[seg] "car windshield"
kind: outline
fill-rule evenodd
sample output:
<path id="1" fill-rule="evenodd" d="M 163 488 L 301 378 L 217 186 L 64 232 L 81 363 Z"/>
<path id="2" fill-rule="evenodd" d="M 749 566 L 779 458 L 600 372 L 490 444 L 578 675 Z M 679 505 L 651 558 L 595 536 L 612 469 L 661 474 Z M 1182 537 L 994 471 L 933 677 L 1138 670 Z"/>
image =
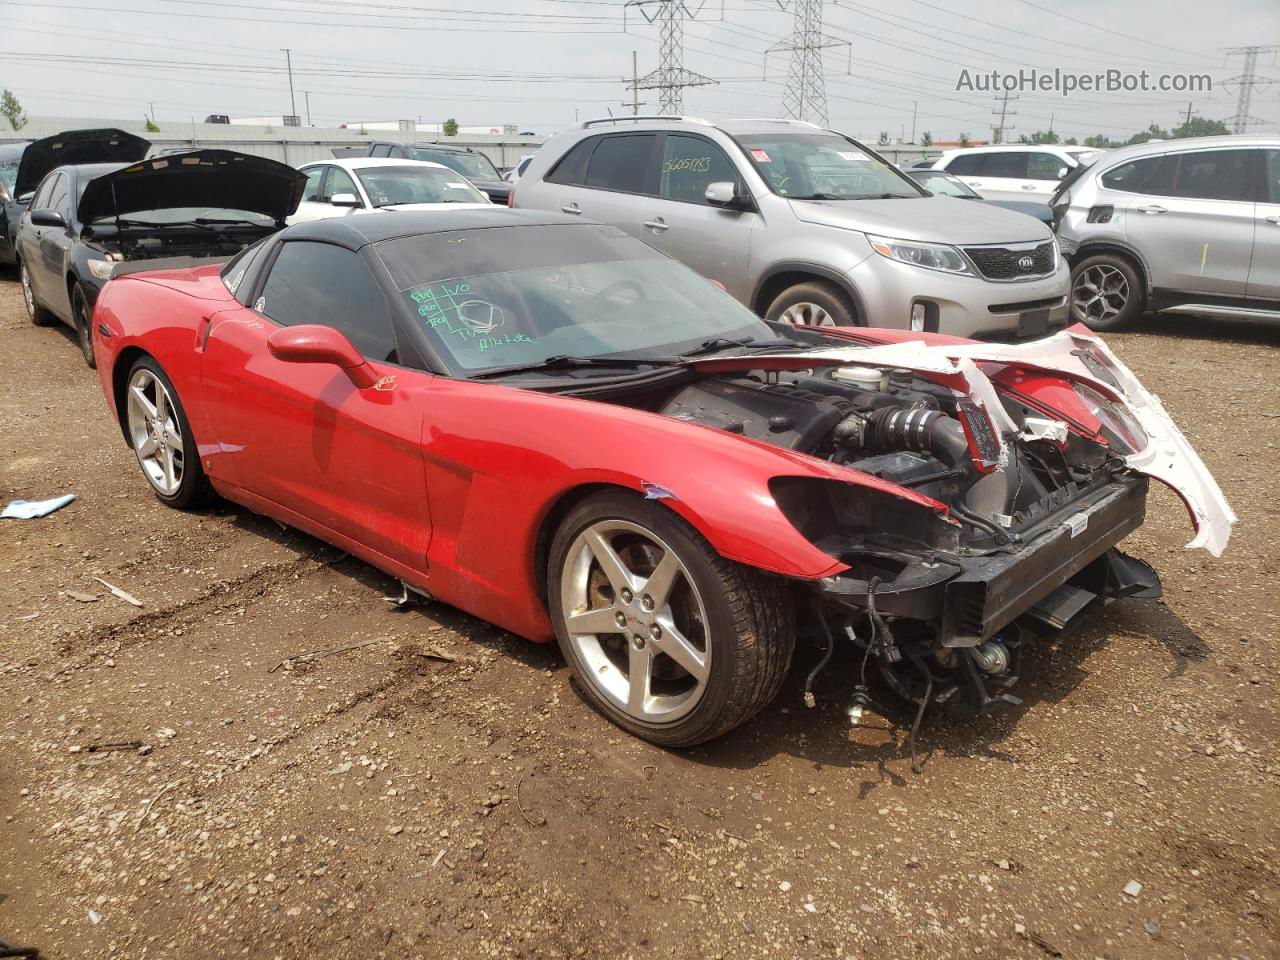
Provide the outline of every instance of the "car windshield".
<path id="1" fill-rule="evenodd" d="M 765 135 L 740 136 L 738 140 L 759 173 L 775 193 L 793 199 L 856 200 L 878 198 L 915 198 L 924 195 L 922 190 L 889 164 L 847 139 L 831 133 L 773 133 Z"/>
<path id="2" fill-rule="evenodd" d="M 357 168 L 355 172 L 375 208 L 400 204 L 475 203 L 487 203 L 489 199 L 453 170 L 405 165 Z"/>
<path id="3" fill-rule="evenodd" d="M 11 194 L 16 177 L 18 165 L 20 161 L 20 157 L 0 159 L 0 193 Z"/>
<path id="4" fill-rule="evenodd" d="M 484 154 L 441 150 L 429 148 L 413 148 L 412 159 L 440 163 L 472 179 L 500 180 L 500 176 L 491 161 Z"/>
<path id="5" fill-rule="evenodd" d="M 556 357 L 668 358 L 697 347 L 709 339 L 776 341 L 772 328 L 709 281 L 611 225 L 578 224 L 518 226 L 434 233 L 383 241 L 376 248 L 421 339 L 457 375 L 467 376 L 501 367 L 536 365 Z"/>
<path id="6" fill-rule="evenodd" d="M 943 171 L 925 170 L 927 171 L 913 171 L 908 174 L 912 179 L 919 183 L 931 194 L 937 196 L 947 196 L 971 198 L 978 197 L 977 193 L 956 177 Z"/>

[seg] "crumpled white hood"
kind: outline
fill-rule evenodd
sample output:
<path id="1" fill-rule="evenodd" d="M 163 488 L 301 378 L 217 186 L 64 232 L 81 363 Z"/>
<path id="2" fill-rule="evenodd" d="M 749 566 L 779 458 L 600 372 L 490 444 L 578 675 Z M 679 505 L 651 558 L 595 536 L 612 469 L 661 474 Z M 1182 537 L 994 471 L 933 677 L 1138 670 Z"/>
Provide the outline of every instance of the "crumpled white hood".
<path id="1" fill-rule="evenodd" d="M 853 365 L 894 368 L 964 378 L 970 399 L 987 415 L 997 437 L 1017 430 L 1001 404 L 995 388 L 977 364 L 984 362 L 1016 364 L 1058 374 L 1083 383 L 1120 404 L 1133 416 L 1149 439 L 1145 448 L 1123 458 L 1132 469 L 1165 483 L 1179 495 L 1191 513 L 1196 533 L 1186 548 L 1204 548 L 1217 557 L 1225 550 L 1236 516 L 1210 472 L 1158 400 L 1114 354 L 1099 337 L 1070 330 L 1023 344 L 930 344 L 912 340 L 878 346 L 838 348 L 804 353 L 804 358 Z M 1113 377 L 1115 386 L 1099 378 L 1084 361 L 1084 355 Z M 796 354 L 754 354 L 753 363 L 772 358 L 795 360 Z M 1006 454 L 1001 440 L 1001 457 Z"/>

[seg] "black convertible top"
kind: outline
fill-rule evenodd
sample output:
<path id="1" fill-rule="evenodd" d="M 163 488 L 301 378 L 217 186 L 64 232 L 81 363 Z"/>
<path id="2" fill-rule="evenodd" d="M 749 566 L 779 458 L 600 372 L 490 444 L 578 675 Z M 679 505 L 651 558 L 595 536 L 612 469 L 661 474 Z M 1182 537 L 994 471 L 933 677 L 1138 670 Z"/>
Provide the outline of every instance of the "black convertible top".
<path id="1" fill-rule="evenodd" d="M 355 251 L 368 244 L 426 234 L 498 227 L 556 225 L 594 223 L 575 216 L 558 213 L 493 206 L 493 209 L 470 209 L 423 211 L 389 211 L 304 222 L 288 227 L 280 236 L 285 240 L 313 240 L 335 244 Z"/>

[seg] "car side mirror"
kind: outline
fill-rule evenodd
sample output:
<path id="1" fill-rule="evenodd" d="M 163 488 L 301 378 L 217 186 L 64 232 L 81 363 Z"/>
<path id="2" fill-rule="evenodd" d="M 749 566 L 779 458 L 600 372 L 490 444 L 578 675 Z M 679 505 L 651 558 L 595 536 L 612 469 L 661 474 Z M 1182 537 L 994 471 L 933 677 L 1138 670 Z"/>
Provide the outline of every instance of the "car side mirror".
<path id="1" fill-rule="evenodd" d="M 362 389 L 373 386 L 378 380 L 378 376 L 362 355 L 340 331 L 322 325 L 299 325 L 274 330 L 267 339 L 268 351 L 278 360 L 293 363 L 320 363 L 331 364 L 341 368 L 355 386 Z"/>
<path id="2" fill-rule="evenodd" d="M 57 211 L 50 209 L 35 210 L 31 212 L 31 223 L 36 226 L 55 227 L 65 229 L 67 225 L 63 216 Z"/>
<path id="3" fill-rule="evenodd" d="M 355 194 L 349 193 L 338 193 L 333 195 L 330 202 L 333 206 L 340 207 L 350 207 L 352 208 L 361 206 L 361 202 Z"/>
<path id="4" fill-rule="evenodd" d="M 1064 179 L 1068 173 L 1068 167 L 1064 166 L 1058 169 L 1056 176 L 1057 179 L 1060 180 Z"/>
<path id="5" fill-rule="evenodd" d="M 750 209 L 752 205 L 750 198 L 738 194 L 734 183 L 730 181 L 719 181 L 708 184 L 704 193 L 705 200 L 711 205 L 728 209 Z"/>

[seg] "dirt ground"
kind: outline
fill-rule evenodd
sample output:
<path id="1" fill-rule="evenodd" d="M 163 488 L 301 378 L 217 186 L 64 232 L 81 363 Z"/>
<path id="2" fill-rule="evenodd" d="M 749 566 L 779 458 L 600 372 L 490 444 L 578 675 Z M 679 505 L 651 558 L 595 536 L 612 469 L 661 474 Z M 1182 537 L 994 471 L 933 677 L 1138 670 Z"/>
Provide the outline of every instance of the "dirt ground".
<path id="1" fill-rule="evenodd" d="M 1070 639 L 1029 652 L 1017 709 L 966 723 L 927 718 L 921 735 L 923 774 L 910 772 L 902 710 L 887 707 L 851 731 L 841 711 L 851 686 L 852 658 L 837 661 L 818 686 L 819 708 L 804 709 L 795 675 L 765 715 L 720 741 L 685 753 L 664 752 L 622 734 L 586 707 L 556 649 L 529 644 L 444 606 L 392 609 L 393 581 L 321 543 L 224 503 L 192 516 L 164 508 L 150 493 L 66 331 L 31 327 L 12 274 L 0 274 L 0 502 L 76 492 L 77 501 L 48 518 L 0 526 L 0 938 L 54 957 L 849 958 L 1264 958 L 1280 956 L 1278 716 L 1280 328 L 1150 319 L 1140 332 L 1108 338 L 1185 427 L 1241 518 L 1223 559 L 1181 549 L 1191 534 L 1184 511 L 1168 491 L 1154 490 L 1148 523 L 1126 546 L 1162 571 L 1166 598 L 1115 603 Z M 110 595 L 97 576 L 137 596 L 141 610 Z M 143 749 L 91 752 L 90 745 L 140 740 Z M 280 664 L 291 655 L 358 645 L 341 653 Z"/>

